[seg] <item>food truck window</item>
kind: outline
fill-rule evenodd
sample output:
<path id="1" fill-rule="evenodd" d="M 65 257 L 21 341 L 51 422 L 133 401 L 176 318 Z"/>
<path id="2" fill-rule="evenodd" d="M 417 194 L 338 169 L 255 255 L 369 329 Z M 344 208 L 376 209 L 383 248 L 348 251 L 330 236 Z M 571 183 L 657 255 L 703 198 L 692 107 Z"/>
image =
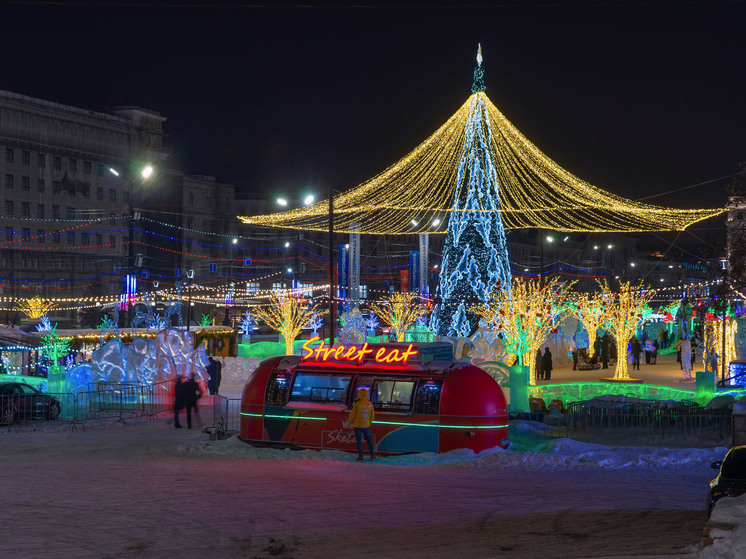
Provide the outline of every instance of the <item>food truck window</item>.
<path id="1" fill-rule="evenodd" d="M 415 383 L 413 380 L 380 380 L 376 379 L 371 386 L 370 397 L 375 409 L 409 410 L 411 403 L 413 390 Z"/>
<path id="2" fill-rule="evenodd" d="M 352 376 L 345 376 L 322 374 L 296 373 L 289 401 L 312 402 L 338 404 L 344 404 L 346 400 L 347 390 Z"/>
<path id="3" fill-rule="evenodd" d="M 415 397 L 414 414 L 433 414 L 437 415 L 439 412 L 439 402 L 442 386 L 442 380 L 425 380 L 420 382 Z"/>
<path id="4" fill-rule="evenodd" d="M 291 376 L 290 372 L 285 371 L 272 374 L 267 385 L 267 388 L 265 396 L 265 404 L 267 405 L 284 406 L 287 402 L 288 392 Z"/>

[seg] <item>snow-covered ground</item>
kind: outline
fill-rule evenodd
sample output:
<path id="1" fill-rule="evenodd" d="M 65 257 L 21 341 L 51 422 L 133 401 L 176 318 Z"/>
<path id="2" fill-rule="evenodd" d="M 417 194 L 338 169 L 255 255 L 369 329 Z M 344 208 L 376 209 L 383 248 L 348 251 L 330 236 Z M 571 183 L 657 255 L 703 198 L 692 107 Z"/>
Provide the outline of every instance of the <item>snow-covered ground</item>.
<path id="1" fill-rule="evenodd" d="M 173 557 L 319 558 L 334 557 L 418 558 L 491 557 L 527 558 L 652 557 L 722 558 L 746 556 L 745 527 L 731 531 L 709 548 L 700 551 L 708 482 L 715 474 L 709 463 L 724 456 L 726 448 L 613 447 L 561 439 L 549 441 L 525 437 L 510 450 L 382 457 L 376 462 L 355 463 L 353 455 L 335 451 L 297 451 L 254 448 L 234 438 L 213 442 L 201 430 L 175 430 L 165 417 L 155 421 L 137 421 L 126 424 L 99 422 L 74 431 L 39 423 L 0 430 L 0 548 L 2 557 L 148 558 Z M 743 521 L 746 501 L 731 499 L 716 506 L 712 519 L 727 514 Z"/>

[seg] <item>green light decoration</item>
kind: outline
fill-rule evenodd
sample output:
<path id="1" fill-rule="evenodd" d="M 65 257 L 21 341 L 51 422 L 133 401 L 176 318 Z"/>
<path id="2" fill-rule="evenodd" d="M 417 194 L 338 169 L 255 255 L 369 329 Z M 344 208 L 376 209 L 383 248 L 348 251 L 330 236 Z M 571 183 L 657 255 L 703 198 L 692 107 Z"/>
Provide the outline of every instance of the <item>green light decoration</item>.
<path id="1" fill-rule="evenodd" d="M 53 328 L 41 334 L 41 353 L 46 356 L 56 365 L 59 359 L 66 356 L 72 351 L 70 338 L 62 338 L 57 331 L 57 323 Z"/>
<path id="2" fill-rule="evenodd" d="M 62 338 L 57 331 L 57 323 L 55 326 L 41 334 L 41 353 L 52 361 L 52 365 L 49 368 L 47 390 L 51 393 L 59 393 L 66 392 L 66 387 L 64 367 L 58 364 L 58 360 L 68 355 L 72 351 L 70 338 Z"/>
<path id="3" fill-rule="evenodd" d="M 714 396 L 731 395 L 737 398 L 742 394 L 742 389 L 725 390 L 711 391 L 700 391 L 659 385 L 598 382 L 578 382 L 533 386 L 529 388 L 530 397 L 539 397 L 548 402 L 555 399 L 562 401 L 566 405 L 572 402 L 584 401 L 607 396 L 619 396 L 632 397 L 652 401 L 695 401 L 701 405 L 706 405 Z"/>
<path id="4" fill-rule="evenodd" d="M 450 425 L 438 423 L 423 423 L 401 422 L 374 420 L 372 424 L 386 425 L 409 426 L 430 428 L 451 429 L 501 429 L 508 428 L 509 424 L 499 425 Z M 239 412 L 242 416 L 266 418 L 290 420 L 299 420 L 332 421 L 332 419 L 320 417 L 311 417 L 303 415 L 292 415 L 264 414 L 244 412 Z"/>
<path id="5" fill-rule="evenodd" d="M 201 317 L 198 322 L 198 325 L 203 326 L 208 326 L 212 325 L 212 320 L 210 316 L 206 314 L 202 314 Z"/>
<path id="6" fill-rule="evenodd" d="M 101 316 L 101 322 L 95 328 L 103 330 L 116 329 L 118 325 L 107 315 Z"/>

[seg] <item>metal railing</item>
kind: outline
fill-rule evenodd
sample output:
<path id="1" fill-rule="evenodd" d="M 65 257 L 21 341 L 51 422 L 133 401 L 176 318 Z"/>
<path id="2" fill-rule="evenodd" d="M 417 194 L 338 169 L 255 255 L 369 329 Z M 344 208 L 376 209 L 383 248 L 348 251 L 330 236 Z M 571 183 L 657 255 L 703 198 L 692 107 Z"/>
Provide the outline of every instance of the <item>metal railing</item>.
<path id="1" fill-rule="evenodd" d="M 600 400 L 568 403 L 564 413 L 552 413 L 544 411 L 522 414 L 520 418 L 527 421 L 528 425 L 515 424 L 514 430 L 541 438 L 554 438 L 563 437 L 583 439 L 590 438 L 601 440 L 612 436 L 627 435 L 630 441 L 637 440 L 674 439 L 687 440 L 700 439 L 725 440 L 732 437 L 732 412 L 728 409 L 708 410 L 694 402 L 687 401 L 672 403 L 661 402 L 633 403 Z"/>
<path id="2" fill-rule="evenodd" d="M 0 397 L 0 425 L 10 425 L 40 420 L 60 422 L 74 427 L 95 420 L 109 420 L 122 421 L 146 418 L 153 419 L 165 414 L 174 414 L 173 380 L 149 385 L 134 383 L 100 383 L 90 384 L 85 391 L 64 393 L 16 394 Z M 237 431 L 240 405 L 240 400 L 216 396 L 204 396 L 197 403 L 202 426 L 216 428 L 221 421 Z"/>

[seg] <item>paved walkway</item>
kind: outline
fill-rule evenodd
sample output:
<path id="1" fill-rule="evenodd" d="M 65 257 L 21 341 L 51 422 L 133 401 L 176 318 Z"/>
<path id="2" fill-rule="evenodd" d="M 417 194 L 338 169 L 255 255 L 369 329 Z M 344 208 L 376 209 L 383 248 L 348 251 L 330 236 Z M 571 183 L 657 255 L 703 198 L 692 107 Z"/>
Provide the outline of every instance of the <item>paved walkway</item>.
<path id="1" fill-rule="evenodd" d="M 682 372 L 676 358 L 676 353 L 659 356 L 655 365 L 646 365 L 643 358 L 641 362 L 640 371 L 629 370 L 630 377 L 642 379 L 647 384 L 694 389 L 694 382 L 682 382 Z M 555 368 L 550 381 L 537 381 L 538 385 L 567 383 L 572 382 L 597 382 L 604 377 L 613 377 L 615 369 L 615 364 L 611 363 L 608 370 L 601 369 L 588 371 L 572 370 L 572 365 Z M 696 371 L 705 370 L 699 357 L 693 366 L 692 378 L 694 378 Z"/>

